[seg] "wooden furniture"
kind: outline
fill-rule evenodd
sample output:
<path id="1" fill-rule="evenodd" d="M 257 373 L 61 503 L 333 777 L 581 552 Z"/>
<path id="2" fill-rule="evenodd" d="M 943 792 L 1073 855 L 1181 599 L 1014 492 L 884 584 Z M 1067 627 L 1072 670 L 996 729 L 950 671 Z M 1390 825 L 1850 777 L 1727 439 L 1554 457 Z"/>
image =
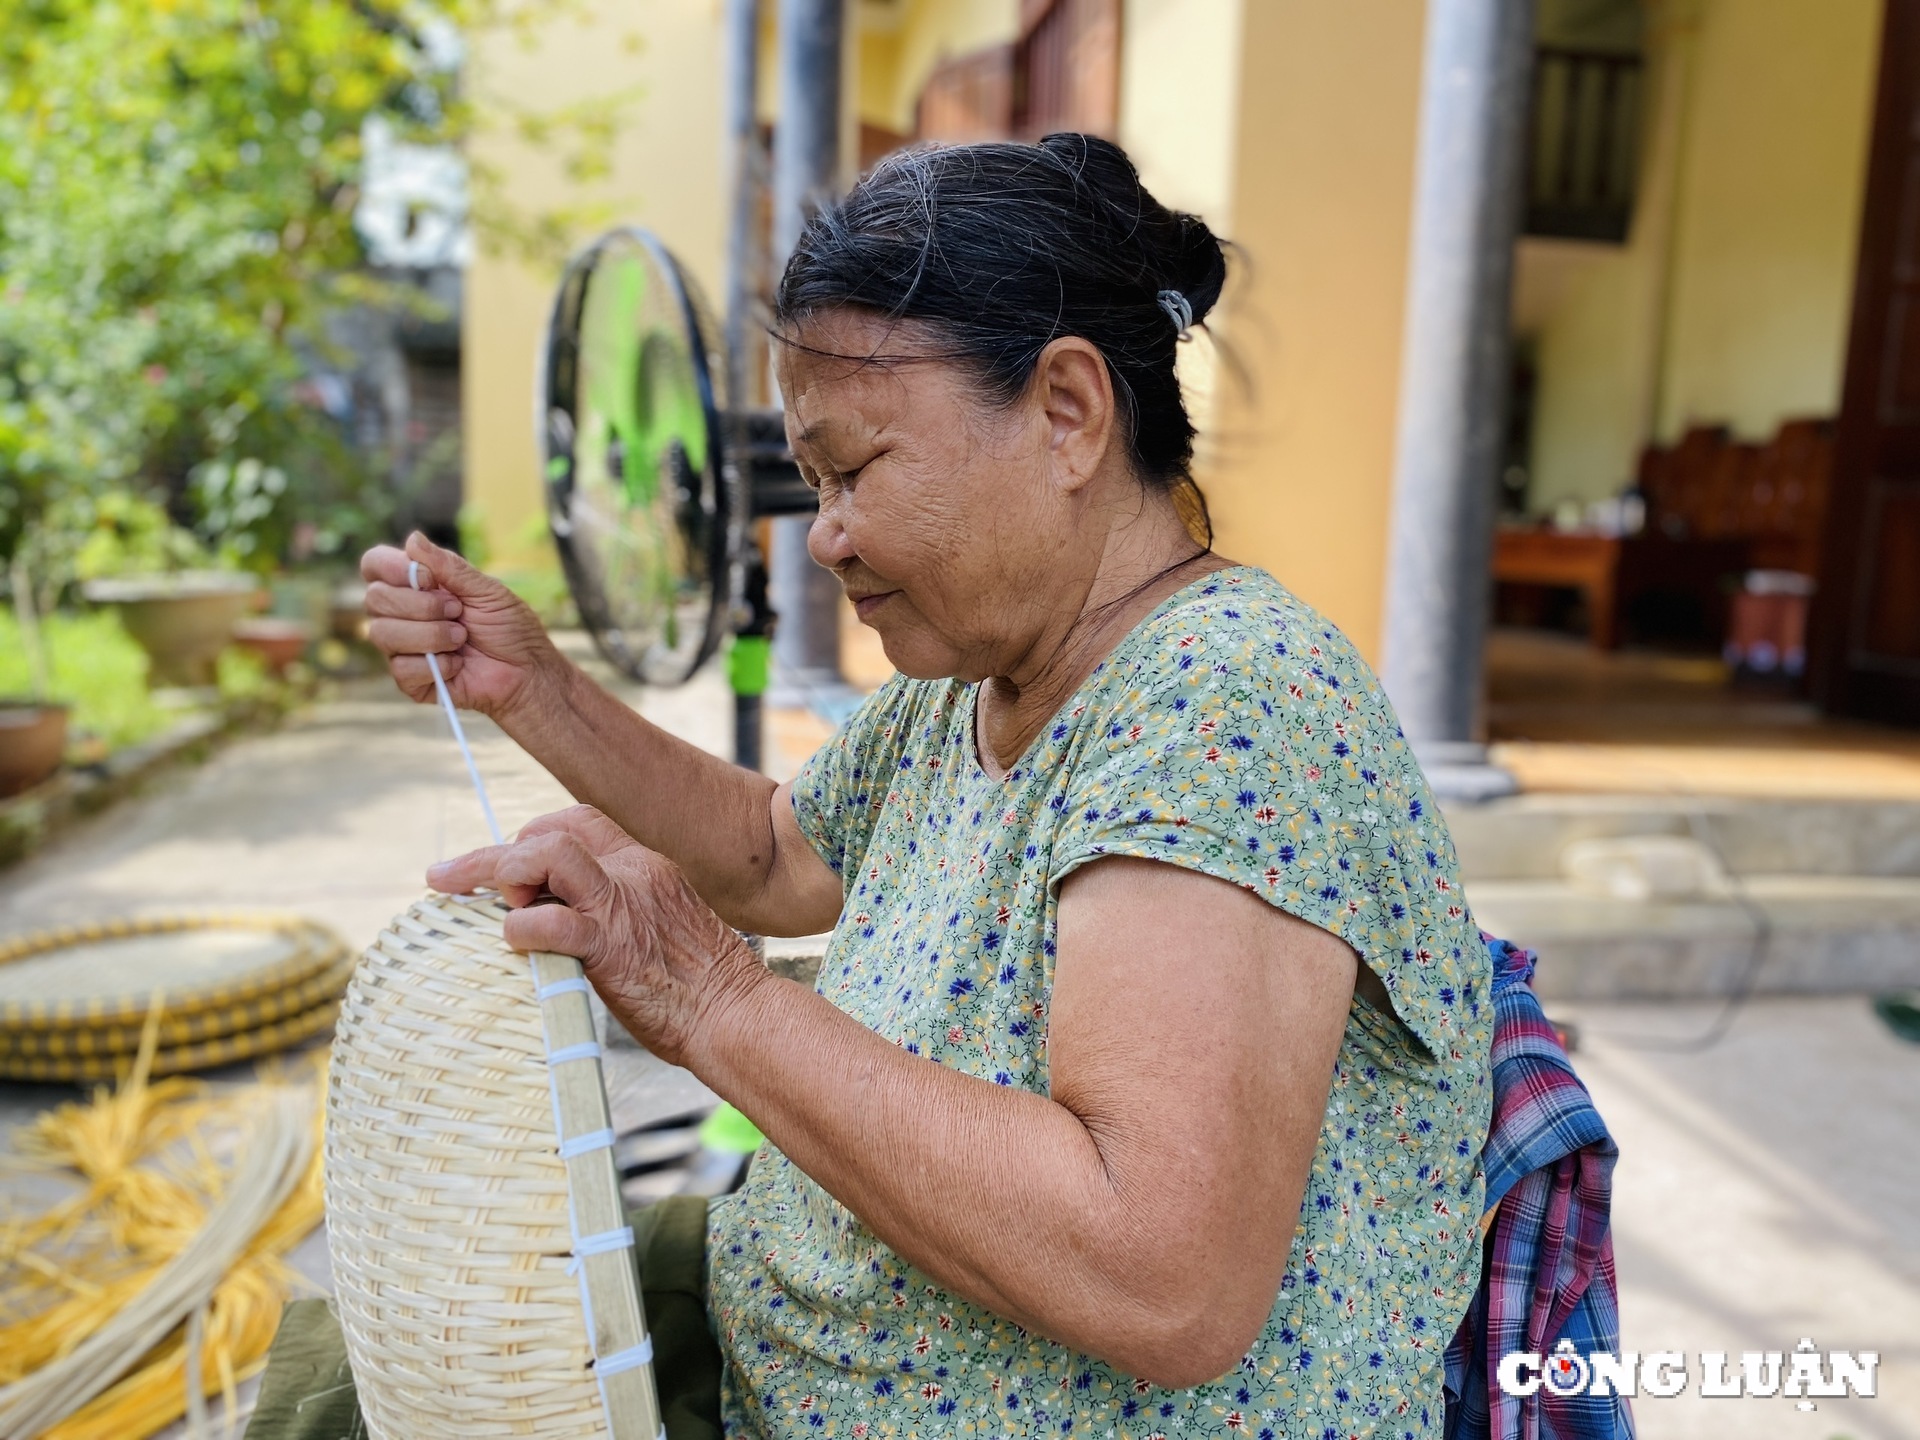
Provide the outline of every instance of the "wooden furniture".
<path id="1" fill-rule="evenodd" d="M 1495 582 L 1577 589 L 1585 598 L 1590 639 L 1598 648 L 1611 649 L 1626 638 L 1672 641 L 1719 649 L 1725 639 L 1729 603 L 1746 571 L 1779 570 L 1817 577 L 1833 448 L 1833 422 L 1811 419 L 1789 421 L 1764 445 L 1736 442 L 1723 426 L 1694 427 L 1674 447 L 1649 447 L 1642 456 L 1639 484 L 1647 506 L 1644 531 L 1628 536 L 1529 528 L 1497 531 L 1492 566 Z"/>
<path id="2" fill-rule="evenodd" d="M 1647 503 L 1649 533 L 1675 541 L 1735 541 L 1746 545 L 1748 568 L 1786 570 L 1811 576 L 1819 573 L 1823 521 L 1832 466 L 1834 426 L 1829 420 L 1802 419 L 1786 422 L 1765 446 L 1732 441 L 1725 427 L 1695 427 L 1670 449 L 1649 447 L 1642 456 L 1639 484 Z"/>
<path id="3" fill-rule="evenodd" d="M 1533 528 L 1502 528 L 1496 532 L 1493 556 L 1493 573 L 1496 581 L 1580 590 L 1585 600 L 1591 642 L 1599 649 L 1613 649 L 1618 642 L 1615 588 L 1622 538 L 1604 535 Z"/>
<path id="4" fill-rule="evenodd" d="M 929 74 L 917 103 L 916 139 L 956 143 L 1013 138 L 1032 141 L 1055 131 L 1080 131 L 1112 136 L 1117 128 L 1120 60 L 1120 0 L 1021 0 L 1017 40 L 944 60 Z"/>
<path id="5" fill-rule="evenodd" d="M 1014 133 L 1028 140 L 1056 131 L 1080 131 L 1112 136 L 1117 130 L 1119 107 L 1121 0 L 1022 0 L 1013 117 Z"/>
<path id="6" fill-rule="evenodd" d="M 916 139 L 952 143 L 967 143 L 1005 139 L 1010 134 L 1014 100 L 1015 46 L 1005 43 L 942 61 L 928 76 L 916 104 Z"/>

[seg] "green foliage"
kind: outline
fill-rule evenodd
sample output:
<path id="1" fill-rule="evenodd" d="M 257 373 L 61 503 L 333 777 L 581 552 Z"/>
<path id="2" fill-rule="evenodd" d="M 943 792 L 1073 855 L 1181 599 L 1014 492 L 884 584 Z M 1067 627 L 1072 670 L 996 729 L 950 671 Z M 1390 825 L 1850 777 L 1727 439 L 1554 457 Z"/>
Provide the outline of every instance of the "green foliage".
<path id="1" fill-rule="evenodd" d="M 84 531 L 77 516 L 73 531 L 81 537 L 74 554 L 73 571 L 82 580 L 114 575 L 155 573 L 207 566 L 211 559 L 193 534 L 175 525 L 158 499 L 129 491 L 108 491 L 94 498 L 86 508 Z"/>
<path id="2" fill-rule="evenodd" d="M 497 577 L 521 599 L 527 602 L 548 629 L 571 629 L 580 626 L 579 614 L 568 585 L 556 559 L 542 566 L 497 571 Z M 483 510 L 471 504 L 462 507 L 457 518 L 460 554 L 471 564 L 483 570 L 490 568 L 491 558 Z M 550 533 L 544 513 L 531 519 L 515 536 L 518 549 L 539 551 L 551 555 Z"/>
<path id="3" fill-rule="evenodd" d="M 302 344 L 317 344 L 319 317 L 338 300 L 336 279 L 359 261 L 350 208 L 362 121 L 426 82 L 426 68 L 381 8 L 326 0 L 261 9 L 247 0 L 34 0 L 8 21 L 0 64 L 0 550 L 39 540 L 38 569 L 58 571 L 91 531 L 90 504 L 122 487 L 174 489 L 193 463 L 216 456 L 295 450 L 326 422 L 295 396 Z"/>
<path id="4" fill-rule="evenodd" d="M 458 143 L 477 127 L 447 59 L 444 37 L 507 24 L 527 34 L 572 0 L 103 0 L 12 0 L 0 30 L 0 561 L 24 554 L 42 598 L 57 590 L 97 534 L 126 528 L 116 495 L 162 496 L 168 514 L 230 559 L 263 569 L 290 553 L 337 553 L 384 532 L 395 504 L 385 477 L 356 452 L 300 383 L 314 357 L 329 353 L 324 320 L 351 303 L 400 303 L 398 293 L 369 279 L 352 222 L 365 126 L 377 116 L 401 142 Z M 565 168 L 591 175 L 612 136 L 618 98 L 575 104 L 537 124 L 518 112 L 510 122 L 573 138 Z M 492 205 L 502 235 L 540 236 L 543 222 L 516 222 Z"/>
<path id="5" fill-rule="evenodd" d="M 230 646 L 216 658 L 216 683 L 222 698 L 227 700 L 264 698 L 274 692 L 277 683 L 269 676 L 264 660 L 260 656 L 239 646 Z"/>
<path id="6" fill-rule="evenodd" d="M 223 457 L 201 463 L 192 473 L 192 490 L 201 527 L 209 535 L 221 537 L 237 559 L 245 560 L 278 554 L 275 521 L 284 525 L 288 508 L 280 504 L 288 490 L 287 473 L 277 465 L 265 464 L 251 455 L 233 461 Z"/>
<path id="7" fill-rule="evenodd" d="M 499 579 L 531 608 L 548 629 L 574 629 L 580 625 L 579 614 L 564 576 L 556 564 L 549 567 L 501 572 Z"/>
<path id="8" fill-rule="evenodd" d="M 44 617 L 41 622 L 50 658 L 50 698 L 73 706 L 70 730 L 99 738 L 111 749 L 139 742 L 163 730 L 177 715 L 155 705 L 146 687 L 148 660 L 141 648 L 126 634 L 112 610 L 78 614 L 63 612 Z M 26 652 L 13 611 L 0 608 L 0 695 L 26 695 L 32 687 Z"/>
<path id="9" fill-rule="evenodd" d="M 491 562 L 491 548 L 488 542 L 484 511 L 479 505 L 469 503 L 462 506 L 457 514 L 456 521 L 460 554 L 472 565 L 485 571 Z"/>

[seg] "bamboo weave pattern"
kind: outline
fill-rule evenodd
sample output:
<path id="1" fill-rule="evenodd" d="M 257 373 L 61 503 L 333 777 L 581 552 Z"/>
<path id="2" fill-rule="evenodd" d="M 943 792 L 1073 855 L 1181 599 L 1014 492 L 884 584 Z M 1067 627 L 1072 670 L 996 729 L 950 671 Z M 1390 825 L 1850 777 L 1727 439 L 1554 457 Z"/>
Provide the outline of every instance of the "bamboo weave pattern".
<path id="1" fill-rule="evenodd" d="M 368 949 L 342 1003 L 329 1081 L 326 1150 L 327 1211 L 338 1311 L 368 1432 L 377 1440 L 437 1440 L 441 1437 L 610 1436 L 614 1440 L 652 1440 L 661 1431 L 631 1250 L 617 1241 L 625 1222 L 610 1147 L 612 1135 L 590 1014 L 576 961 L 516 954 L 500 940 L 505 907 L 494 899 L 429 897 L 398 917 Z"/>

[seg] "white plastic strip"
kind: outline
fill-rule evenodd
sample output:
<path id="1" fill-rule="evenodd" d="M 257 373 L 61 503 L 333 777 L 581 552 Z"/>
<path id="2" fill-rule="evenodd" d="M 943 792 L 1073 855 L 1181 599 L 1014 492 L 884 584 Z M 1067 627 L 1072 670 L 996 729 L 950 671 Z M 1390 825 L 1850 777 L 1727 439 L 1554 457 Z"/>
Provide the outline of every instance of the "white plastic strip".
<path id="1" fill-rule="evenodd" d="M 592 1289 L 586 1259 L 633 1248 L 635 1238 L 630 1226 L 582 1236 L 570 1176 L 568 1190 L 568 1220 L 574 1251 L 566 1270 L 577 1279 L 589 1350 L 593 1351 L 599 1330 L 595 1319 Z M 597 1042 L 589 1041 L 554 1048 L 547 1009 L 543 1002 L 540 1011 L 543 1044 L 548 1064 L 548 1082 L 556 1135 L 564 1137 L 565 1126 L 560 1099 L 559 1065 L 571 1060 L 600 1059 L 602 1052 Z M 639 1344 L 603 1360 L 596 1355 L 594 1365 L 595 1384 L 610 1431 L 615 1426 L 607 1377 L 648 1366 L 654 1353 L 650 1337 L 644 1337 Z M 564 1161 L 595 1150 L 612 1148 L 616 1139 L 614 1130 L 608 1128 L 560 1141 L 559 1152 Z M 574 976 L 535 987 L 539 1002 L 570 994 L 590 995 L 593 987 L 582 977 Z M 666 1440 L 664 1427 L 657 1440 Z"/>
<path id="2" fill-rule="evenodd" d="M 595 1366 L 596 1375 L 602 1379 L 650 1363 L 653 1357 L 653 1345 L 650 1335 L 636 1345 L 613 1355 L 597 1359 Z"/>
<path id="3" fill-rule="evenodd" d="M 611 1127 L 563 1140 L 558 1150 L 563 1159 L 571 1159 L 598 1149 L 612 1148 L 617 1138 Z"/>
<path id="4" fill-rule="evenodd" d="M 622 1249 L 629 1249 L 634 1245 L 635 1236 L 631 1227 L 624 1226 L 617 1229 L 603 1232 L 578 1239 L 573 1246 L 574 1255 L 581 1259 Z"/>
<path id="5" fill-rule="evenodd" d="M 464 760 L 491 836 L 496 845 L 504 843 L 503 833 L 496 819 L 478 768 L 444 679 L 436 653 L 430 652 L 425 655 L 438 697 Z M 410 586 L 416 591 L 420 590 L 420 562 L 410 560 L 408 573 Z"/>
<path id="6" fill-rule="evenodd" d="M 631 1249 L 634 1243 L 634 1235 L 631 1227 L 622 1227 L 618 1229 L 576 1239 L 573 1248 L 574 1259 L 569 1266 L 569 1273 L 577 1273 L 585 1260 L 599 1255 Z"/>

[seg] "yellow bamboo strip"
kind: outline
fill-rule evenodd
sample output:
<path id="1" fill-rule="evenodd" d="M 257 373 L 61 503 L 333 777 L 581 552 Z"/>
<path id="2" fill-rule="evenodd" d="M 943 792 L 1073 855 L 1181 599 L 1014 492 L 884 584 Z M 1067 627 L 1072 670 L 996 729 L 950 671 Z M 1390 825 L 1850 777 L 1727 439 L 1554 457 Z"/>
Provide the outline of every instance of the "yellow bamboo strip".
<path id="1" fill-rule="evenodd" d="M 280 1258 L 322 1219 L 322 1179 L 316 1087 L 298 1076 L 233 1097 L 220 1097 L 189 1081 L 149 1082 L 160 1026 L 153 1012 L 131 1074 L 116 1092 L 98 1091 L 89 1103 L 64 1106 L 40 1118 L 18 1141 L 13 1165 L 68 1170 L 87 1182 L 84 1193 L 39 1215 L 14 1219 L 0 1229 L 0 1261 L 7 1261 L 0 1311 L 12 1317 L 0 1330 L 0 1407 L 80 1364 L 93 1384 L 58 1388 L 64 1415 L 44 1431 L 44 1440 L 142 1440 L 188 1412 L 185 1327 L 175 1323 L 152 1344 L 127 1334 L 128 1318 L 154 1306 L 156 1282 L 179 1272 L 182 1256 L 201 1255 L 200 1292 L 185 1303 L 204 1311 L 200 1391 L 220 1395 L 231 1418 L 237 1383 L 263 1366 L 285 1302 L 298 1281 Z M 248 1174 L 249 1141 L 242 1123 L 264 1098 L 284 1110 L 283 1134 L 294 1136 L 305 1153 L 288 1180 L 261 1189 Z M 215 1272 L 207 1248 L 194 1245 L 226 1216 L 243 1232 L 252 1221 L 232 1208 L 254 1190 L 253 1212 L 271 1211 L 239 1240 L 241 1254 Z M 0 1408 L 0 1433 L 22 1433 L 10 1410 Z M 113 1358 L 102 1368 L 86 1360 L 104 1346 Z M 215 1157 L 220 1139 L 239 1157 L 227 1162 Z M 76 1409 L 71 1402 L 96 1389 L 100 1392 Z"/>

